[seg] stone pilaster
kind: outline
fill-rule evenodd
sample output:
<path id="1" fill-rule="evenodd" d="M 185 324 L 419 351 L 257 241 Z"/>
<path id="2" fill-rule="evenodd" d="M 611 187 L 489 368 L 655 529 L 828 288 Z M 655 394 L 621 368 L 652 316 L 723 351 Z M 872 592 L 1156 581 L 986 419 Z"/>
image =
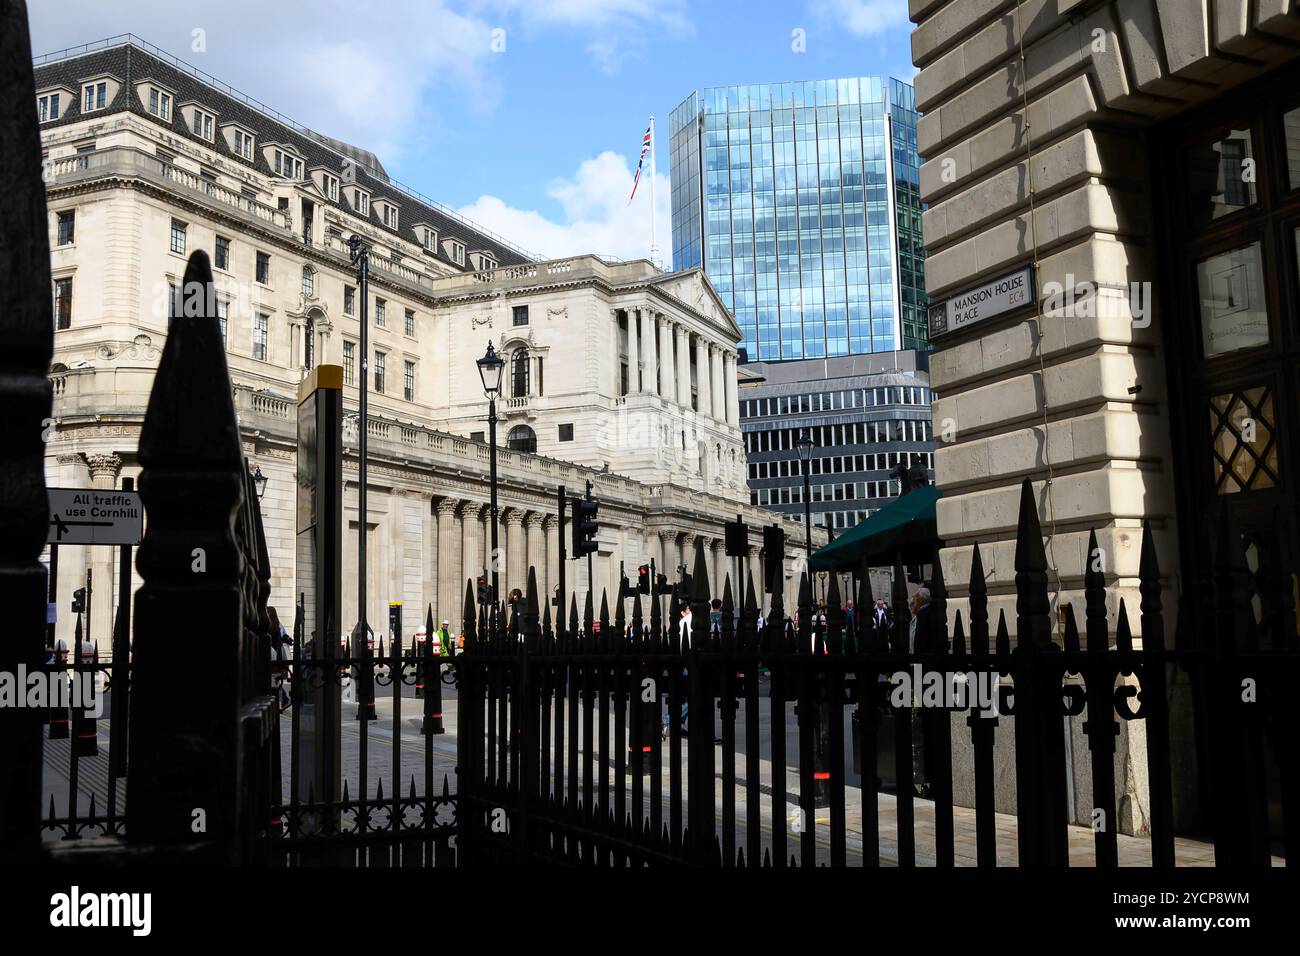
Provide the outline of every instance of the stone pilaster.
<path id="1" fill-rule="evenodd" d="M 438 584 L 434 605 L 435 615 L 435 626 L 444 618 L 458 628 L 461 620 L 460 604 L 462 596 L 459 591 L 458 582 L 461 566 L 461 536 L 459 532 L 457 512 L 461 503 L 456 498 L 441 498 L 436 505 L 437 518 Z"/>

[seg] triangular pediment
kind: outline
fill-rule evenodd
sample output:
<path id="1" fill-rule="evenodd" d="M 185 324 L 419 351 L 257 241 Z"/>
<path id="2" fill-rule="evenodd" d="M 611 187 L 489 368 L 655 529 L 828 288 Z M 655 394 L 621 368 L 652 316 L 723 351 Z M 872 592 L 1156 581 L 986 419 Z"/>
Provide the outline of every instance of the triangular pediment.
<path id="1" fill-rule="evenodd" d="M 740 340 L 743 336 L 731 313 L 702 269 L 696 268 L 669 273 L 653 281 L 652 284 L 711 320 L 714 324 L 730 333 L 736 340 Z"/>

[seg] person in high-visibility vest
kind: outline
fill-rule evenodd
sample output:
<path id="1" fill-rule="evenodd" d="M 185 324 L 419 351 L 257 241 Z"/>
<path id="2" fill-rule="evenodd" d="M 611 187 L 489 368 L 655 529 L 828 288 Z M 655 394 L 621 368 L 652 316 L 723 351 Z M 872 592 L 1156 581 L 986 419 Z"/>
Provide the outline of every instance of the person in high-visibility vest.
<path id="1" fill-rule="evenodd" d="M 449 629 L 449 621 L 443 620 L 433 639 L 439 644 L 438 652 L 439 656 L 448 657 L 452 656 L 454 652 L 452 644 L 452 640 Z"/>

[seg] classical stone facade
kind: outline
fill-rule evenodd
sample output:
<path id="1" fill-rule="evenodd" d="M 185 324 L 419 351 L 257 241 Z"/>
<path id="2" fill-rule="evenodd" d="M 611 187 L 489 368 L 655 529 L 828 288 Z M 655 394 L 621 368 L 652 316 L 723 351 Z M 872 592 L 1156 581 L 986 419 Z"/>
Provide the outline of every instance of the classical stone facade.
<path id="1" fill-rule="evenodd" d="M 432 352 L 433 406 L 447 411 L 439 425 L 459 434 L 483 430 L 487 406 L 474 364 L 490 341 L 507 362 L 499 411 L 502 443 L 533 445 L 539 453 L 589 463 L 646 482 L 669 481 L 737 500 L 744 499 L 744 458 L 740 440 L 737 386 L 738 328 L 700 269 L 665 274 L 645 260 L 615 264 L 591 255 L 557 261 L 525 264 L 435 280 L 439 326 L 447 330 L 446 347 Z"/>
<path id="2" fill-rule="evenodd" d="M 1254 568 L 1296 584 L 1297 488 L 1289 445 L 1296 434 L 1300 178 L 1300 3 L 1290 0 L 909 0 L 917 109 L 930 309 L 937 483 L 946 492 L 937 509 L 951 616 L 963 611 L 973 544 L 980 546 L 994 622 L 1001 610 L 1015 632 L 1014 537 L 1020 483 L 1032 480 L 1043 522 L 1053 603 L 1071 603 L 1081 618 L 1083 574 L 1090 563 L 1105 572 L 1111 632 L 1123 599 L 1134 633 L 1140 631 L 1137 571 L 1143 521 L 1149 521 L 1164 578 L 1165 640 L 1192 647 L 1212 619 L 1202 608 L 1212 558 L 1211 517 L 1230 509 Z M 1122 826 L 1139 833 L 1145 825 L 1144 748 L 1141 725 L 1123 721 L 1116 762 Z M 1186 684 L 1173 676 L 1175 807 L 1182 819 L 1193 819 L 1197 785 Z M 1087 757 L 1077 720 L 1067 722 L 1074 818 L 1087 820 Z M 1002 787 L 998 809 L 1014 810 L 1014 792 Z M 1088 532 L 1095 529 L 1100 552 L 1088 553 Z M 1008 295 L 1017 280 L 1034 296 Z"/>
<path id="3" fill-rule="evenodd" d="M 57 318 L 47 481 L 52 487 L 120 487 L 121 478 L 138 474 L 138 435 L 185 262 L 199 248 L 211 257 L 234 394 L 248 458 L 269 479 L 262 505 L 273 569 L 271 602 L 288 624 L 294 603 L 295 395 L 306 370 L 322 362 L 344 366 L 344 409 L 354 414 L 363 371 L 359 350 L 359 298 L 344 242 L 355 233 L 370 243 L 369 494 L 365 522 L 356 513 L 356 456 L 346 459 L 344 615 L 356 613 L 356 534 L 364 523 L 368 540 L 367 620 L 386 623 L 388 601 L 403 601 L 407 634 L 423 623 L 424 608 L 459 623 L 466 579 L 489 567 L 488 446 L 468 436 L 484 427 L 485 406 L 475 363 L 491 334 L 508 356 L 525 341 L 547 359 L 545 391 L 503 411 L 498 562 L 504 588 L 523 586 L 530 563 L 549 592 L 557 580 L 557 485 L 580 495 L 589 479 L 602 504 L 599 552 L 593 562 L 595 597 L 652 556 L 671 573 L 699 536 L 717 573 L 730 566 L 721 552 L 722 523 L 742 512 L 754 527 L 782 519 L 745 503 L 735 400 L 735 326 L 699 273 L 664 274 L 644 263 L 612 265 L 590 256 L 544 264 L 391 183 L 375 158 L 274 118 L 133 44 L 122 44 L 37 67 Z M 71 639 L 70 594 L 93 569 L 93 638 L 106 643 L 117 596 L 115 548 L 64 547 L 60 551 L 58 634 Z M 476 324 L 486 304 L 519 299 L 535 307 L 529 327 Z M 516 421 L 536 424 L 540 456 L 503 447 Z M 585 562 L 574 561 L 566 582 L 581 604 L 588 586 Z M 621 364 L 641 369 L 638 391 L 618 389 Z M 789 522 L 790 555 L 801 552 L 802 529 Z M 573 424 L 573 446 L 557 443 L 558 424 Z M 640 336 L 626 339 L 628 320 L 640 318 Z M 795 594 L 790 566 L 787 606 Z"/>

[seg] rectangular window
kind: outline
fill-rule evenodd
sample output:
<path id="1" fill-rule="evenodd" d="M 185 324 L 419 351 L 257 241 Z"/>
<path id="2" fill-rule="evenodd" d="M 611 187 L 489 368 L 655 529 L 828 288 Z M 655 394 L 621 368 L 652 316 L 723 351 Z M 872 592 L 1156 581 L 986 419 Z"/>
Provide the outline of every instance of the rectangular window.
<path id="1" fill-rule="evenodd" d="M 56 328 L 61 330 L 70 328 L 72 303 L 72 281 L 71 276 L 54 280 L 54 297 L 56 320 Z"/>
<path id="2" fill-rule="evenodd" d="M 257 252 L 256 257 L 256 269 L 255 278 L 257 282 L 265 285 L 269 283 L 269 265 L 270 259 L 269 254 L 262 252 Z"/>
<path id="3" fill-rule="evenodd" d="M 273 167 L 276 173 L 287 179 L 301 180 L 303 164 L 301 160 L 276 148 L 273 153 L 274 160 Z"/>
<path id="4" fill-rule="evenodd" d="M 422 231 L 423 243 L 424 248 L 431 251 L 436 250 L 437 239 L 437 235 L 436 231 L 425 227 Z"/>
<path id="5" fill-rule="evenodd" d="M 253 357 L 258 360 L 266 361 L 268 352 L 269 318 L 265 313 L 259 313 L 255 315 L 254 326 L 253 349 Z"/>
<path id="6" fill-rule="evenodd" d="M 410 337 L 415 337 L 416 333 L 416 319 L 414 310 L 406 309 L 404 312 L 404 334 Z"/>
<path id="7" fill-rule="evenodd" d="M 451 257 L 454 262 L 462 266 L 465 261 L 465 247 L 463 243 L 453 242 L 451 245 Z"/>
<path id="8" fill-rule="evenodd" d="M 345 285 L 344 292 L 343 309 L 344 315 L 351 315 L 355 314 L 355 303 L 356 291 L 355 287 Z"/>
<path id="9" fill-rule="evenodd" d="M 58 246 L 70 245 L 74 242 L 75 232 L 75 211 L 71 210 L 57 213 L 57 235 L 56 242 Z"/>
<path id="10" fill-rule="evenodd" d="M 251 161 L 253 157 L 253 137 L 249 134 L 239 129 L 235 129 L 233 137 L 234 145 L 234 152 L 240 157 L 246 160 Z"/>
<path id="11" fill-rule="evenodd" d="M 170 237 L 170 251 L 174 253 L 183 255 L 186 250 L 186 224 L 174 218 L 171 222 Z"/>
<path id="12" fill-rule="evenodd" d="M 215 119 L 213 115 L 204 111 L 196 109 L 194 115 L 193 131 L 195 135 L 207 141 L 212 142 L 214 137 Z"/>
<path id="13" fill-rule="evenodd" d="M 324 174 L 323 179 L 324 187 L 324 191 L 328 199 L 333 202 L 337 202 L 339 198 L 339 181 L 337 177 L 328 174 Z"/>
<path id="14" fill-rule="evenodd" d="M 355 384 L 355 343 L 344 340 L 343 347 L 343 362 L 344 384 L 350 386 Z"/>
<path id="15" fill-rule="evenodd" d="M 387 227 L 395 229 L 398 227 L 398 209 L 387 203 L 383 203 L 381 207 L 382 218 L 383 224 Z"/>
<path id="16" fill-rule="evenodd" d="M 415 363 L 408 360 L 404 362 L 404 399 L 407 401 L 415 401 Z"/>
<path id="17" fill-rule="evenodd" d="M 95 83 L 87 84 L 83 87 L 83 113 L 105 108 L 106 102 L 106 82 L 100 81 Z"/>
<path id="18" fill-rule="evenodd" d="M 386 323 L 386 300 L 376 298 L 375 303 L 375 317 L 374 321 L 376 326 L 381 327 L 385 327 Z"/>
<path id="19" fill-rule="evenodd" d="M 60 114 L 60 93 L 51 93 L 38 98 L 38 118 L 41 123 L 58 119 Z"/>
<path id="20" fill-rule="evenodd" d="M 171 95 L 156 88 L 150 87 L 148 111 L 166 122 L 171 120 Z"/>
<path id="21" fill-rule="evenodd" d="M 358 215 L 369 217 L 369 198 L 368 194 L 360 190 L 354 191 L 354 206 Z"/>
<path id="22" fill-rule="evenodd" d="M 525 326 L 529 324 L 529 307 L 526 305 L 513 306 L 512 313 L 512 322 L 513 326 Z"/>
<path id="23" fill-rule="evenodd" d="M 472 431 L 469 436 L 470 440 L 480 442 L 485 441 L 485 433 L 482 431 Z"/>
<path id="24" fill-rule="evenodd" d="M 227 342 L 228 314 L 228 302 L 219 299 L 216 303 L 217 315 L 219 322 L 219 326 L 223 344 L 224 347 Z"/>
<path id="25" fill-rule="evenodd" d="M 375 392 L 380 393 L 384 393 L 384 383 L 386 359 L 386 353 L 376 350 L 375 355 L 374 388 Z"/>
<path id="26" fill-rule="evenodd" d="M 563 423 L 558 425 L 558 441 L 565 442 L 573 441 L 574 435 L 574 425 L 571 423 Z"/>

